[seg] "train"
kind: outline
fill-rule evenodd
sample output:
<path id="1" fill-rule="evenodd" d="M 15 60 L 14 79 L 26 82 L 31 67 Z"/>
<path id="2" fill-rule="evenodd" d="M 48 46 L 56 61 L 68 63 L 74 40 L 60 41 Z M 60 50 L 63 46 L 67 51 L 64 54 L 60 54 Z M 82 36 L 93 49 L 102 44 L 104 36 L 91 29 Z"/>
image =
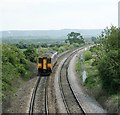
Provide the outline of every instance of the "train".
<path id="1" fill-rule="evenodd" d="M 38 57 L 38 62 L 37 67 L 38 71 L 38 75 L 50 75 L 52 73 L 53 69 L 53 68 L 55 65 L 57 61 L 58 57 L 58 52 L 54 51 L 50 51 L 46 53 L 45 53 Z"/>

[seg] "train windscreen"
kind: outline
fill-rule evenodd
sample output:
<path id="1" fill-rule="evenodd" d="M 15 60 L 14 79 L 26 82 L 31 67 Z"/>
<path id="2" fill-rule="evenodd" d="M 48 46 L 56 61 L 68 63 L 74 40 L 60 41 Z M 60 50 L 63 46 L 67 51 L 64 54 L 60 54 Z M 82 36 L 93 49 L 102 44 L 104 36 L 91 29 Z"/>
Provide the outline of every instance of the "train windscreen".
<path id="1" fill-rule="evenodd" d="M 51 63 L 51 58 L 48 58 L 47 61 L 49 63 Z"/>
<path id="2" fill-rule="evenodd" d="M 39 58 L 39 63 L 42 63 L 42 58 Z"/>

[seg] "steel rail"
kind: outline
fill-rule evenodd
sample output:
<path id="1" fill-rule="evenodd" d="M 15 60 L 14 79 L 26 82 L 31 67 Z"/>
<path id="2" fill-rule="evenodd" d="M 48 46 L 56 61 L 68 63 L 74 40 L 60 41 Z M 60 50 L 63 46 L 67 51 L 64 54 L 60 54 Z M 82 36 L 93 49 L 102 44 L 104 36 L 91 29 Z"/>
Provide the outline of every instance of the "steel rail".
<path id="1" fill-rule="evenodd" d="M 45 93 L 45 114 L 48 115 L 49 112 L 48 107 L 48 78 L 47 76 L 46 80 Z"/>
<path id="2" fill-rule="evenodd" d="M 33 110 L 34 106 L 35 97 L 39 83 L 40 83 L 41 77 L 39 77 L 37 81 L 33 90 L 31 99 L 30 104 L 29 111 L 29 115 L 32 115 L 33 114 Z"/>
<path id="3" fill-rule="evenodd" d="M 61 78 L 62 76 L 61 77 L 62 69 L 67 61 L 68 61 L 66 69 L 66 78 L 71 91 L 78 105 L 82 112 L 82 114 L 86 115 L 86 114 L 78 100 L 75 94 L 74 93 L 74 92 L 70 84 L 68 77 L 68 66 L 72 57 L 80 50 L 84 49 L 83 48 L 79 48 L 81 49 L 78 49 L 72 52 L 64 61 L 60 69 L 60 77 L 58 83 L 59 83 L 60 91 L 63 101 L 65 105 L 65 107 L 67 111 L 68 114 L 70 114 L 70 110 L 66 101 L 65 96 L 62 85 L 61 81 L 62 82 Z"/>

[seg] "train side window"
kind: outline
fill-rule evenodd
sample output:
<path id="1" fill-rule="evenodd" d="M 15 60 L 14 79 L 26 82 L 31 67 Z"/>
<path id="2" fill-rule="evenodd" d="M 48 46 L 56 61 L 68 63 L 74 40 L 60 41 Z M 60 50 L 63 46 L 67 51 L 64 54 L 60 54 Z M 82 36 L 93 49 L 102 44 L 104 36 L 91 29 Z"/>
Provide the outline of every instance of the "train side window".
<path id="1" fill-rule="evenodd" d="M 48 58 L 47 61 L 49 63 L 51 63 L 51 58 Z"/>
<path id="2" fill-rule="evenodd" d="M 39 58 L 39 63 L 42 63 L 42 58 Z"/>

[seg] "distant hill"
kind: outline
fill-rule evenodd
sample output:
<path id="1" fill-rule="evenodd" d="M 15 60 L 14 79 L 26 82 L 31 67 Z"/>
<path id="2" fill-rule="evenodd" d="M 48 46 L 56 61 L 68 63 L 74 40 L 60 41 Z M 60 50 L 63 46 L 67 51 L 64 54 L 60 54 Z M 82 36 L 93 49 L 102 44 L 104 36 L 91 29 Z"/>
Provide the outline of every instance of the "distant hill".
<path id="1" fill-rule="evenodd" d="M 25 30 L 21 31 L 23 30 L 15 31 L 17 30 L 7 31 L 1 31 L 0 34 L 2 34 L 2 38 L 4 39 L 9 37 L 12 38 L 17 38 L 15 39 L 24 38 L 28 39 L 33 38 L 37 38 L 35 37 L 40 38 L 45 38 L 43 39 L 48 38 L 46 39 L 51 38 L 57 39 L 62 38 L 66 38 L 68 33 L 73 32 L 77 32 L 81 33 L 83 37 L 89 38 L 93 36 L 95 37 L 99 35 L 100 35 L 100 34 L 102 31 L 102 29 L 62 29 L 60 30 L 27 30 L 23 31 Z"/>

